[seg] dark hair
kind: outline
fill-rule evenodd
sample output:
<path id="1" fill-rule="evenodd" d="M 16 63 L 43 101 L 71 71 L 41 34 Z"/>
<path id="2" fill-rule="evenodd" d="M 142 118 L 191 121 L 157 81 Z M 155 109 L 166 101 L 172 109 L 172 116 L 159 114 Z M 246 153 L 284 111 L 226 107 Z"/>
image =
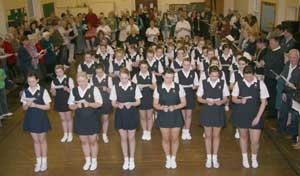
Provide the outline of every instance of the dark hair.
<path id="1" fill-rule="evenodd" d="M 219 66 L 213 65 L 209 67 L 209 74 L 214 73 L 212 72 L 216 72 L 220 73 L 220 69 L 217 67 Z"/>
<path id="2" fill-rule="evenodd" d="M 225 44 L 222 46 L 222 50 L 225 50 L 226 48 L 230 49 L 230 48 L 229 44 Z"/>
<path id="3" fill-rule="evenodd" d="M 271 36 L 269 39 L 269 41 L 272 39 L 279 43 L 280 43 L 281 38 L 279 37 L 281 36 L 274 35 L 276 36 Z"/>
<path id="4" fill-rule="evenodd" d="M 239 58 L 238 61 L 239 62 L 240 61 L 244 61 L 247 65 L 249 62 L 249 60 L 245 57 L 243 56 Z"/>
<path id="5" fill-rule="evenodd" d="M 276 26 L 275 29 L 283 30 L 282 24 L 281 26 L 280 24 Z"/>
<path id="6" fill-rule="evenodd" d="M 215 56 L 213 56 L 210 60 L 210 65 L 213 61 L 217 61 L 219 64 L 219 59 Z"/>
<path id="7" fill-rule="evenodd" d="M 244 76 L 246 74 L 250 74 L 254 75 L 254 68 L 252 66 L 248 65 L 244 68 L 243 72 Z"/>
<path id="8" fill-rule="evenodd" d="M 104 65 L 101 63 L 97 64 L 96 63 L 95 70 L 99 69 L 104 70 Z"/>
<path id="9" fill-rule="evenodd" d="M 163 73 L 163 75 L 169 74 L 173 74 L 174 76 L 175 72 L 172 68 L 166 68 Z"/>
<path id="10" fill-rule="evenodd" d="M 147 65 L 149 68 L 148 62 L 145 60 L 143 60 L 139 62 L 139 66 L 143 65 Z"/>
<path id="11" fill-rule="evenodd" d="M 27 74 L 27 78 L 33 77 L 38 80 L 39 80 L 38 74 L 36 72 L 32 71 Z"/>

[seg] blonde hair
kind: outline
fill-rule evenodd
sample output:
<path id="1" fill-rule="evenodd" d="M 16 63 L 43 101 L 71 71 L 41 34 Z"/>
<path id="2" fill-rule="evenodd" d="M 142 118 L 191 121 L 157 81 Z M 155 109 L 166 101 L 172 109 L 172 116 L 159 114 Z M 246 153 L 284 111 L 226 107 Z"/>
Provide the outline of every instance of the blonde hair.
<path id="1" fill-rule="evenodd" d="M 57 70 L 62 69 L 64 72 L 64 66 L 60 64 L 55 66 L 55 70 Z"/>
<path id="2" fill-rule="evenodd" d="M 85 72 L 78 72 L 77 74 L 77 78 L 82 77 L 88 79 L 87 73 Z"/>

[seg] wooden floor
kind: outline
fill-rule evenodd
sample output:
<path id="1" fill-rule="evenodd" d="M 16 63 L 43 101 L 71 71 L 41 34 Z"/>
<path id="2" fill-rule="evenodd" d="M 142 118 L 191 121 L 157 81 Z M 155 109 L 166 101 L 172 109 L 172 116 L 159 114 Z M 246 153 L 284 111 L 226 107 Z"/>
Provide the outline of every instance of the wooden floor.
<path id="1" fill-rule="evenodd" d="M 181 175 L 188 176 L 205 175 L 224 176 L 228 175 L 233 176 L 247 176 L 251 175 L 262 176 L 266 174 L 276 176 L 289 176 L 296 175 L 280 152 L 278 150 L 268 135 L 264 133 L 261 140 L 261 148 L 259 156 L 260 167 L 257 169 L 243 169 L 241 165 L 241 158 L 238 141 L 233 138 L 234 131 L 229 124 L 223 131 L 219 157 L 221 169 L 207 169 L 204 167 L 205 155 L 204 141 L 202 137 L 202 129 L 197 124 L 198 119 L 197 114 L 200 112 L 195 112 L 194 117 L 194 122 L 192 128 L 192 132 L 193 140 L 189 142 L 181 142 L 180 148 L 177 156 L 178 166 L 177 170 L 168 170 L 164 168 L 164 164 L 165 160 L 161 145 L 161 137 L 158 129 L 154 129 L 153 134 L 153 140 L 149 142 L 145 142 L 141 140 L 141 130 L 139 130 L 136 137 L 137 141 L 136 157 L 136 169 L 130 172 L 121 170 L 123 160 L 119 143 L 120 142 L 118 134 L 111 125 L 109 131 L 110 144 L 104 144 L 100 139 L 99 144 L 100 151 L 99 154 L 99 168 L 94 172 L 85 172 L 81 169 L 84 162 L 78 137 L 75 137 L 73 143 L 65 144 L 59 142 L 62 135 L 60 121 L 58 115 L 51 110 L 49 114 L 51 121 L 53 130 L 48 134 L 48 145 L 49 149 L 48 160 L 48 172 L 37 174 L 33 173 L 33 166 L 35 162 L 31 139 L 30 135 L 22 131 L 22 121 L 23 111 L 19 108 L 15 113 L 14 118 L 5 122 L 9 124 L 10 129 L 5 128 L 1 130 L 0 151 L 0 176 L 28 176 L 32 175 L 69 176 L 99 175 L 112 176 L 128 175 L 155 176 Z"/>
<path id="2" fill-rule="evenodd" d="M 241 165 L 241 156 L 238 141 L 233 138 L 234 131 L 229 121 L 227 126 L 222 132 L 219 160 L 221 165 L 220 169 L 206 169 L 204 165 L 206 156 L 205 151 L 204 141 L 202 137 L 203 132 L 202 128 L 198 126 L 198 120 L 199 108 L 194 112 L 192 130 L 192 141 L 187 142 L 181 141 L 180 147 L 177 158 L 178 169 L 174 170 L 169 170 L 164 168 L 165 158 L 161 145 L 161 136 L 158 129 L 153 129 L 153 139 L 149 142 L 145 142 L 141 140 L 141 130 L 138 130 L 136 138 L 137 140 L 136 159 L 136 169 L 133 171 L 123 171 L 121 167 L 123 162 L 120 145 L 120 139 L 118 133 L 113 127 L 113 118 L 110 119 L 110 126 L 108 135 L 110 140 L 110 144 L 104 144 L 101 139 L 99 142 L 99 156 L 98 160 L 99 166 L 97 170 L 93 172 L 85 172 L 81 169 L 84 162 L 84 158 L 81 149 L 79 140 L 77 135 L 72 143 L 60 143 L 62 133 L 59 116 L 54 112 L 50 110 L 49 115 L 52 126 L 52 130 L 48 133 L 48 170 L 44 173 L 33 174 L 33 168 L 35 161 L 32 140 L 29 134 L 22 131 L 23 111 L 19 106 L 17 94 L 9 95 L 10 107 L 14 107 L 14 117 L 4 122 L 4 128 L 0 128 L 0 176 L 29 176 L 34 175 L 57 176 L 90 176 L 94 175 L 111 176 L 126 176 L 130 175 L 139 176 L 199 176 L 197 175 L 206 176 L 264 176 L 268 175 L 277 176 L 290 176 L 297 175 L 300 170 L 300 151 L 295 151 L 290 147 L 290 143 L 281 136 L 273 134 L 265 130 L 262 136 L 260 152 L 258 158 L 260 165 L 259 169 L 243 169 Z"/>

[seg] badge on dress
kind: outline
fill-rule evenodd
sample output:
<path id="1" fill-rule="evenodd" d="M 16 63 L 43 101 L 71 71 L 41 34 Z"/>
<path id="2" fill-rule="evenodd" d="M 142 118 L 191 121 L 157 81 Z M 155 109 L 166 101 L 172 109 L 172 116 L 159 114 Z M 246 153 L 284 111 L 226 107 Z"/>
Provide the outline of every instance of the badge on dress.
<path id="1" fill-rule="evenodd" d="M 130 90 L 133 90 L 133 88 L 134 87 L 130 86 Z"/>

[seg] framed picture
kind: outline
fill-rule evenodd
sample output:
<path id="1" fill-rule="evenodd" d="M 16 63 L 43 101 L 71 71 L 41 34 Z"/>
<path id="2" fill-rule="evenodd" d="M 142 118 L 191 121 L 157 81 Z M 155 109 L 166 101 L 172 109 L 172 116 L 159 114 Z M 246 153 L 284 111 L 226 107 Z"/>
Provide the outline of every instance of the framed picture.
<path id="1" fill-rule="evenodd" d="M 180 8 L 184 10 L 187 10 L 188 4 L 169 4 L 169 10 L 172 11 L 178 11 L 179 8 L 180 10 Z"/>

